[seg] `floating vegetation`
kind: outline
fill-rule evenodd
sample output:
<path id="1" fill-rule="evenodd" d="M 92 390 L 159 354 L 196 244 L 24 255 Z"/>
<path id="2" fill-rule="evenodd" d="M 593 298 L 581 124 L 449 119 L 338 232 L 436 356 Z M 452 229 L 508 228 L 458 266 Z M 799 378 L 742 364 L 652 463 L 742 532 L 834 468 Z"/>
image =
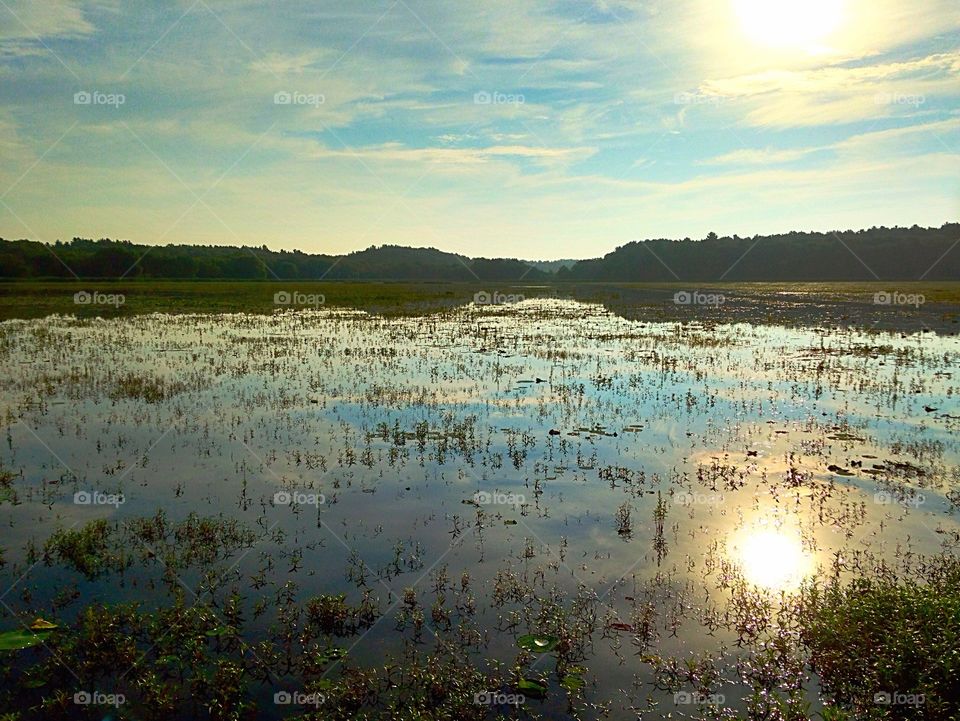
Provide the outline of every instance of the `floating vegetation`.
<path id="1" fill-rule="evenodd" d="M 517 638 L 516 642 L 518 646 L 526 650 L 536 653 L 544 653 L 552 651 L 556 648 L 560 641 L 559 637 L 546 635 L 527 634 Z"/>
<path id="2" fill-rule="evenodd" d="M 51 628 L 39 629 L 18 629 L 0 632 L 0 651 L 16 651 L 31 647 L 43 643 L 45 639 L 56 626 Z"/>
<path id="3" fill-rule="evenodd" d="M 546 697 L 549 688 L 537 680 L 527 679 L 522 679 L 516 683 L 516 690 L 525 696 L 536 699 L 542 699 Z"/>
<path id="4" fill-rule="evenodd" d="M 948 562 L 960 554 L 959 340 L 955 335 L 865 331 L 850 325 L 780 327 L 756 322 L 652 322 L 648 309 L 624 307 L 619 315 L 599 305 L 533 297 L 509 307 L 448 305 L 434 315 L 387 317 L 334 308 L 262 314 L 150 316 L 81 320 L 65 317 L 0 324 L 4 444 L 0 444 L 0 586 L 4 591 L 0 709 L 18 709 L 18 721 L 78 716 L 150 719 L 483 719 L 506 714 L 591 721 L 607 718 L 797 719 L 948 718 L 955 714 L 957 575 Z M 72 703 L 80 688 L 125 699 L 118 709 Z M 877 693 L 926 701 L 920 709 L 873 703 Z"/>

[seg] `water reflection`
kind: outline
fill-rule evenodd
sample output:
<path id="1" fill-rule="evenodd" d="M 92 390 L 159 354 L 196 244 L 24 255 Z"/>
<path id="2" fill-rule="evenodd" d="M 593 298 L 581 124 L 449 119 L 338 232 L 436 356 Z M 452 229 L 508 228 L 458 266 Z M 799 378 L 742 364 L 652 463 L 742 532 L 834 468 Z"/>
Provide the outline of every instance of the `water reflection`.
<path id="1" fill-rule="evenodd" d="M 804 549 L 799 531 L 762 525 L 747 530 L 735 537 L 731 544 L 732 558 L 740 567 L 744 577 L 747 581 L 761 587 L 772 590 L 791 590 L 797 588 L 803 580 L 814 571 L 814 558 Z"/>

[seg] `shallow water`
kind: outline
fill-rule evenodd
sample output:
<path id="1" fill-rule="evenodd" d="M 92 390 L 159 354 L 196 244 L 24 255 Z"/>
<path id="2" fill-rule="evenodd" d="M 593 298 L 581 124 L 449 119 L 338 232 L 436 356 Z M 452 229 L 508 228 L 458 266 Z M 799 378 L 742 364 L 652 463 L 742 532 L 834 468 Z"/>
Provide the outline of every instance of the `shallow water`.
<path id="1" fill-rule="evenodd" d="M 122 523 L 163 510 L 173 522 L 196 513 L 235 518 L 258 534 L 254 546 L 229 552 L 220 569 L 239 583 L 250 606 L 293 580 L 297 599 L 341 591 L 355 603 L 367 587 L 388 616 L 366 633 L 343 643 L 357 662 L 378 663 L 404 638 L 393 620 L 405 589 L 413 586 L 429 608 L 441 568 L 454 583 L 469 572 L 483 638 L 474 654 L 510 662 L 517 656 L 516 636 L 533 631 L 530 603 L 500 599 L 513 584 L 571 609 L 576 596 L 589 599 L 599 618 L 582 651 L 587 683 L 580 715 L 588 718 L 607 706 L 615 718 L 693 713 L 682 697 L 652 687 L 653 674 L 641 655 L 738 654 L 736 633 L 710 620 L 728 613 L 735 579 L 775 601 L 805 579 L 835 567 L 848 574 L 882 562 L 906 569 L 927 553 L 954 552 L 960 544 L 957 377 L 960 338 L 933 334 L 740 324 L 658 323 L 624 319 L 597 305 L 543 298 L 506 306 L 468 306 L 437 316 L 386 319 L 351 311 L 323 310 L 262 316 L 155 316 L 85 321 L 59 317 L 0 325 L 0 353 L 6 369 L 0 389 L 5 435 L 0 467 L 16 472 L 12 498 L 0 504 L 5 564 L 0 573 L 6 612 L 37 613 L 74 584 L 80 599 L 55 610 L 64 619 L 93 601 L 139 600 L 151 606 L 168 600 L 154 583 L 164 570 L 147 564 L 92 580 L 55 562 L 30 565 L 29 544 L 41 547 L 50 533 L 101 517 Z M 567 706 L 554 679 L 547 701 L 528 700 L 528 706 L 564 718 Z M 122 496 L 116 505 L 74 503 L 81 491 Z M 722 686 L 725 706 L 739 708 L 744 689 L 734 680 Z M 183 568 L 178 581 L 193 590 L 203 582 L 199 568 Z M 253 620 L 243 634 L 252 639 L 267 631 L 268 621 Z M 554 663 L 546 653 L 533 663 L 544 672 Z M 429 617 L 423 643 L 434 642 Z M 814 678 L 807 693 L 818 702 Z M 630 521 L 618 530 L 617 512 Z"/>

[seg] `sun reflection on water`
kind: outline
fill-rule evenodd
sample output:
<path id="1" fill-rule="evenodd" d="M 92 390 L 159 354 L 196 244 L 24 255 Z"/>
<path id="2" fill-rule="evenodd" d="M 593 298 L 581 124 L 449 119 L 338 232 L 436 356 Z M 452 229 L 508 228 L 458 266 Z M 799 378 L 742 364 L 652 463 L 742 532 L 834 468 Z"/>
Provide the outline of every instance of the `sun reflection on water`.
<path id="1" fill-rule="evenodd" d="M 804 549 L 799 532 L 784 528 L 774 528 L 768 526 L 748 529 L 734 538 L 731 544 L 732 558 L 738 563 L 746 580 L 758 586 L 773 590 L 789 590 L 797 588 L 806 576 L 810 575 L 814 569 L 813 557 Z"/>

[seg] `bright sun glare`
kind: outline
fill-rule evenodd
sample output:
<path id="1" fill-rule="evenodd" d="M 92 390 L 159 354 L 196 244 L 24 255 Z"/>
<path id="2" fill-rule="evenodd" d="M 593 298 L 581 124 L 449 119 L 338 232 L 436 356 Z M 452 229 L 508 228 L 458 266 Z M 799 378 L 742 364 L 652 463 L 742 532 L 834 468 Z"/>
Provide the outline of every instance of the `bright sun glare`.
<path id="1" fill-rule="evenodd" d="M 786 589 L 797 586 L 803 578 L 811 571 L 812 559 L 804 550 L 799 536 L 784 530 L 763 529 L 749 532 L 738 539 L 736 556 L 741 566 L 745 578 L 751 583 L 774 590 Z"/>
<path id="2" fill-rule="evenodd" d="M 733 0 L 733 6 L 744 31 L 755 43 L 776 48 L 792 48 L 815 50 L 840 25 L 844 0 Z"/>

